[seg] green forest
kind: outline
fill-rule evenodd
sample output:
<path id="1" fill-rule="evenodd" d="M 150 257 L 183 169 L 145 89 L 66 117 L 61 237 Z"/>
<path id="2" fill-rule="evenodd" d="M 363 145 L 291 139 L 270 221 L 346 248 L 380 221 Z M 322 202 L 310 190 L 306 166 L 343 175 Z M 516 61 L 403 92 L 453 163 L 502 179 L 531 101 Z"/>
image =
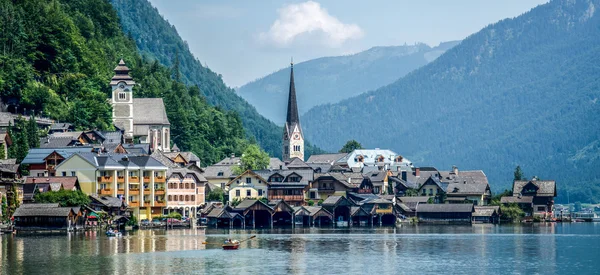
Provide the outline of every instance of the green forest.
<path id="1" fill-rule="evenodd" d="M 110 92 L 109 81 L 120 58 L 124 59 L 132 70 L 132 75 L 140 85 L 134 89 L 134 97 L 163 97 L 172 129 L 172 140 L 183 150 L 191 150 L 199 156 L 204 164 L 211 164 L 232 153 L 241 154 L 250 142 L 246 138 L 239 115 L 234 112 L 211 106 L 201 94 L 199 86 L 185 86 L 177 56 L 175 56 L 172 67 L 167 68 L 156 61 L 138 54 L 135 41 L 123 32 L 116 12 L 109 2 L 104 0 L 41 0 L 19 1 L 0 0 L 0 97 L 10 110 L 46 116 L 57 120 L 72 122 L 77 129 L 94 129 L 105 130 L 112 129 L 111 108 L 107 100 Z M 24 122 L 15 127 L 18 131 Z"/>
<path id="2" fill-rule="evenodd" d="M 150 59 L 158 60 L 162 64 L 168 67 L 172 67 L 178 57 L 182 82 L 189 86 L 195 86 L 197 91 L 204 96 L 209 104 L 217 106 L 223 110 L 234 111 L 241 117 L 245 132 L 249 139 L 258 143 L 269 155 L 281 158 L 282 150 L 281 140 L 283 129 L 259 114 L 254 107 L 237 95 L 233 89 L 226 86 L 220 75 L 203 66 L 200 62 L 190 51 L 186 43 L 182 40 L 174 26 L 167 22 L 147 0 L 110 0 L 118 13 L 124 30 L 135 42 L 141 54 Z M 306 142 L 305 157 L 308 158 L 311 154 L 324 152 Z"/>
<path id="3" fill-rule="evenodd" d="M 470 36 L 431 63 L 380 89 L 334 104 L 315 107 L 302 117 L 305 137 L 327 150 L 337 150 L 349 139 L 359 140 L 366 148 L 389 148 L 406 157 L 418 166 L 434 166 L 442 170 L 449 170 L 453 164 L 464 170 L 482 169 L 486 174 L 494 191 L 510 188 L 513 168 L 519 165 L 526 171 L 526 176 L 557 180 L 559 202 L 600 202 L 600 136 L 598 99 L 600 94 L 600 16 L 589 16 L 590 8 L 598 5 L 598 1 L 551 1 L 513 19 L 506 19 L 491 25 Z"/>

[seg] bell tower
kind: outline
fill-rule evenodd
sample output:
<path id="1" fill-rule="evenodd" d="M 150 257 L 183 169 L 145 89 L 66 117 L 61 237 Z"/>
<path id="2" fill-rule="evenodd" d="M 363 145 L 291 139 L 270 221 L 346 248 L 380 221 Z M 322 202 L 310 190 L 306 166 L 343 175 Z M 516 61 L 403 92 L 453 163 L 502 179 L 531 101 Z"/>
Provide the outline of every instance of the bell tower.
<path id="1" fill-rule="evenodd" d="M 288 161 L 296 157 L 304 161 L 304 140 L 299 118 L 296 97 L 293 69 L 293 62 L 292 60 L 291 65 L 290 81 L 288 102 L 286 124 L 285 122 L 283 137 L 282 136 L 283 152 L 282 150 L 283 161 Z"/>
<path id="2" fill-rule="evenodd" d="M 130 69 L 126 65 L 123 59 L 121 59 L 118 65 L 114 70 L 115 74 L 112 78 L 110 84 L 112 90 L 111 103 L 113 111 L 112 112 L 113 124 L 117 127 L 124 131 L 124 143 L 133 143 L 133 97 L 132 90 L 135 83 L 133 79 L 129 74 Z"/>

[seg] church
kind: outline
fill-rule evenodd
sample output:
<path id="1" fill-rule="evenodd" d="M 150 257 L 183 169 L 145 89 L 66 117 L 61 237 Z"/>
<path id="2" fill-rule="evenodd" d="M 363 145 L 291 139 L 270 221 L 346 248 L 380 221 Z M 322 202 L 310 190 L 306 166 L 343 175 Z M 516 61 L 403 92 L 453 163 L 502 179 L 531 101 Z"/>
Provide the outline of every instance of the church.
<path id="1" fill-rule="evenodd" d="M 286 123 L 285 123 L 283 135 L 283 146 L 282 154 L 284 162 L 289 162 L 294 158 L 298 158 L 304 162 L 304 138 L 299 118 L 294 80 L 293 65 L 292 61 L 291 66 L 290 81 L 288 102 Z"/>
<path id="2" fill-rule="evenodd" d="M 170 152 L 170 125 L 162 98 L 133 98 L 133 89 L 136 84 L 132 77 L 129 75 L 130 69 L 126 66 L 125 62 L 121 59 L 118 65 L 114 70 L 115 74 L 111 79 L 110 84 L 112 91 L 110 100 L 113 110 L 112 116 L 113 120 L 113 124 L 123 132 L 123 138 L 125 143 L 149 143 L 151 151 L 158 150 L 165 152 Z"/>

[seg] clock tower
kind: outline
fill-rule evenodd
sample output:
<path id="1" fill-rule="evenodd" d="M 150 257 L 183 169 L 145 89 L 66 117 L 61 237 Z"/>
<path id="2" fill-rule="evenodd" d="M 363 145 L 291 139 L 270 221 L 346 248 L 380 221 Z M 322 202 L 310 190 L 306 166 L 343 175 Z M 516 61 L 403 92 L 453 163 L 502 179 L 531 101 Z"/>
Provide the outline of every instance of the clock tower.
<path id="1" fill-rule="evenodd" d="M 114 70 L 115 74 L 111 80 L 110 85 L 112 90 L 111 103 L 113 111 L 113 124 L 124 132 L 124 137 L 125 143 L 133 143 L 133 129 L 134 125 L 133 106 L 133 97 L 132 90 L 135 83 L 133 79 L 129 74 L 130 69 L 126 65 L 122 58 L 118 65 Z"/>
<path id="2" fill-rule="evenodd" d="M 283 161 L 289 161 L 296 157 L 304 161 L 304 139 L 299 119 L 296 98 L 293 69 L 293 63 L 292 61 L 291 66 L 289 92 L 286 123 L 285 124 L 283 134 L 283 155 Z"/>

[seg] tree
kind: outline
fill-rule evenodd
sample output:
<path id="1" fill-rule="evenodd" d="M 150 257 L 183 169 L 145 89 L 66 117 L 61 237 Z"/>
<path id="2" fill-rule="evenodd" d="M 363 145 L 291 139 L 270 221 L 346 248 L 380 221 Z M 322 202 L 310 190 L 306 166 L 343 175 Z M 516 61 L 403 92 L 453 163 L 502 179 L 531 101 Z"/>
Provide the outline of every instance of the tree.
<path id="1" fill-rule="evenodd" d="M 258 170 L 265 169 L 268 167 L 270 160 L 269 155 L 265 152 L 256 144 L 250 144 L 246 149 L 242 155 L 240 159 L 241 165 L 234 168 L 234 172 L 239 175 L 245 171 L 250 170 Z"/>
<path id="2" fill-rule="evenodd" d="M 503 217 L 511 222 L 515 223 L 516 222 L 520 222 L 521 218 L 523 218 L 525 215 L 524 211 L 516 204 L 512 203 L 511 204 L 505 205 L 501 205 L 501 212 Z"/>
<path id="3" fill-rule="evenodd" d="M 79 190 L 60 190 L 55 192 L 51 191 L 42 193 L 37 193 L 34 197 L 34 201 L 37 203 L 59 203 L 61 207 L 66 207 L 81 206 L 88 205 L 91 201 L 89 197 L 86 194 Z"/>
<path id="4" fill-rule="evenodd" d="M 0 159 L 4 159 L 8 158 L 6 157 L 6 153 L 5 148 L 3 144 L 0 144 Z"/>
<path id="5" fill-rule="evenodd" d="M 355 140 L 350 140 L 338 151 L 341 153 L 350 153 L 355 150 L 358 149 L 363 149 L 362 145 L 358 142 Z"/>
<path id="6" fill-rule="evenodd" d="M 32 115 L 27 123 L 27 124 L 26 128 L 28 140 L 28 144 L 29 148 L 37 148 L 40 146 L 39 133 L 38 127 L 35 119 Z"/>
<path id="7" fill-rule="evenodd" d="M 312 199 L 308 201 L 307 204 L 309 206 L 313 206 L 315 203 Z"/>
<path id="8" fill-rule="evenodd" d="M 224 193 L 222 189 L 217 187 L 209 192 L 206 199 L 208 201 L 216 201 L 223 202 L 224 198 Z"/>
<path id="9" fill-rule="evenodd" d="M 522 170 L 520 166 L 517 166 L 514 172 L 514 181 L 523 180 L 524 178 L 524 176 Z"/>

